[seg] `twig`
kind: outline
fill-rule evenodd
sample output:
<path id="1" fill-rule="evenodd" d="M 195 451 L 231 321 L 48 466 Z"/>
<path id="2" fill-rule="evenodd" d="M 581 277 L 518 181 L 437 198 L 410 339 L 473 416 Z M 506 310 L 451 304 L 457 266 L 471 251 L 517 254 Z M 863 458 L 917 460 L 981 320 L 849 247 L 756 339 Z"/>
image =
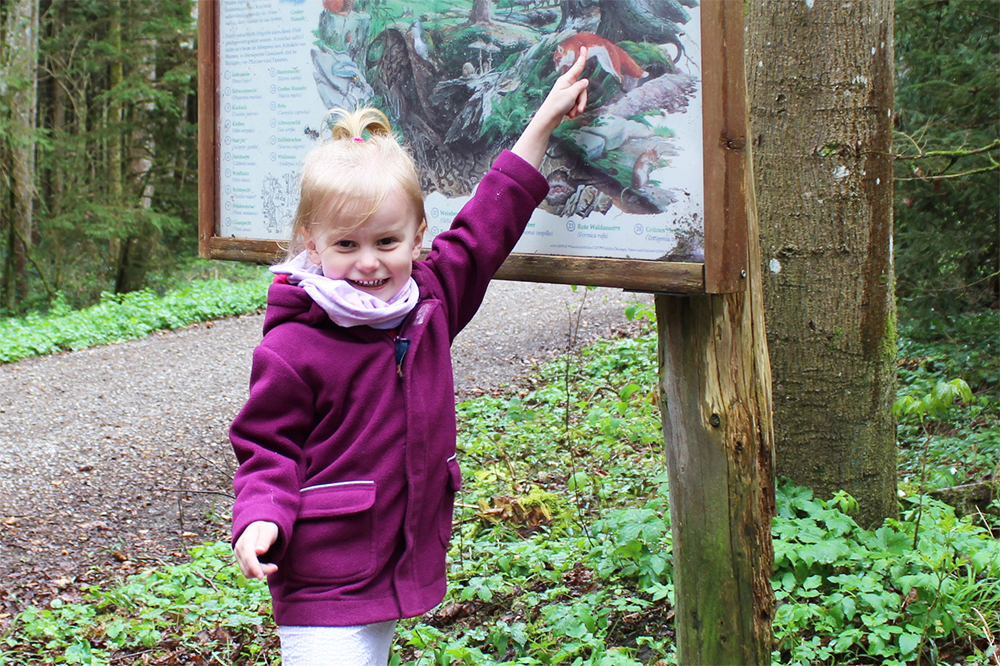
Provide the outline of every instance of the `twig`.
<path id="1" fill-rule="evenodd" d="M 199 494 L 218 495 L 231 499 L 235 499 L 235 496 L 230 493 L 222 491 L 213 491 L 199 490 L 180 488 L 176 488 L 156 487 L 155 490 L 166 492 Z"/>
<path id="2" fill-rule="evenodd" d="M 979 154 L 1000 148 L 1000 139 L 994 140 L 991 144 L 977 149 L 967 150 L 953 150 L 923 151 L 909 135 L 906 136 L 919 148 L 920 153 L 916 155 L 894 155 L 894 160 L 899 161 L 907 161 L 939 157 L 959 158 Z"/>
<path id="3" fill-rule="evenodd" d="M 32 265 L 38 273 L 39 277 L 49 299 L 52 300 L 55 298 L 55 294 L 50 287 L 43 271 L 29 250 L 31 246 L 26 242 L 20 230 L 12 222 L 12 229 L 17 237 L 20 241 L 23 248 L 25 257 Z"/>
<path id="4" fill-rule="evenodd" d="M 576 323 L 573 332 L 572 331 L 571 345 L 575 347 L 579 339 L 579 330 L 582 320 L 582 316 L 584 311 L 589 290 L 588 288 L 584 287 L 584 291 L 577 314 Z"/>
<path id="5" fill-rule="evenodd" d="M 231 479 L 233 473 L 233 469 L 225 469 L 214 460 L 199 452 L 195 452 L 195 456 L 202 461 L 208 464 L 212 467 L 224 478 Z"/>
<path id="6" fill-rule="evenodd" d="M 974 282 L 954 287 L 945 287 L 934 289 L 929 288 L 924 290 L 930 293 L 939 293 L 962 290 L 975 286 L 979 284 L 993 279 L 1000 275 L 1000 271 L 997 271 L 989 275 Z"/>
<path id="7" fill-rule="evenodd" d="M 997 645 L 986 618 L 978 608 L 973 607 L 973 609 L 979 617 L 983 623 L 984 632 L 991 647 L 997 647 Z M 995 650 L 991 656 L 993 661 L 996 666 L 1000 666 L 1000 650 Z"/>
<path id="8" fill-rule="evenodd" d="M 123 654 L 117 657 L 113 657 L 114 660 L 121 664 L 129 663 L 130 660 L 136 657 L 154 652 L 158 648 L 152 648 L 148 649 L 135 652 L 131 653 Z"/>
<path id="9" fill-rule="evenodd" d="M 921 471 L 920 482 L 918 490 L 918 508 L 914 528 L 913 550 L 917 550 L 919 541 L 920 523 L 921 523 L 924 501 L 925 486 L 927 466 L 927 458 L 931 436 L 923 416 L 921 416 L 922 424 L 925 434 L 925 441 L 921 457 Z"/>
<path id="10" fill-rule="evenodd" d="M 565 398 L 563 444 L 569 449 L 570 471 L 573 487 L 575 503 L 577 511 L 577 517 L 580 526 L 589 543 L 593 546 L 593 540 L 584 518 L 581 493 L 577 467 L 577 457 L 571 436 L 571 404 L 572 406 L 570 383 L 570 357 L 576 341 L 576 335 L 573 329 L 573 316 L 569 312 L 569 332 L 565 357 L 563 382 L 564 381 Z M 578 333 L 580 319 L 582 315 L 583 303 L 577 316 L 576 333 Z M 586 297 L 585 291 L 584 302 Z"/>
<path id="11" fill-rule="evenodd" d="M 199 572 L 192 569 L 191 573 L 200 578 L 206 582 L 212 587 L 213 591 L 217 594 L 220 592 L 214 582 L 206 576 Z"/>
<path id="12" fill-rule="evenodd" d="M 929 182 L 933 182 L 956 178 L 983 173 L 1000 170 L 1000 164 L 995 163 L 991 166 L 964 172 L 949 174 L 930 176 L 922 176 L 902 178 L 896 178 L 896 182 L 920 181 Z"/>

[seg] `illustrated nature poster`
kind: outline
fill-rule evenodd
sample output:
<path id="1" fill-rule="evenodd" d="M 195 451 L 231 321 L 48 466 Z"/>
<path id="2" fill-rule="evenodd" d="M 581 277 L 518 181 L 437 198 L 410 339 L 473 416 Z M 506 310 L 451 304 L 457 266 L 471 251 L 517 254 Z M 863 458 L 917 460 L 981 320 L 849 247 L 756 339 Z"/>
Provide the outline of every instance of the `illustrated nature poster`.
<path id="1" fill-rule="evenodd" d="M 218 23 L 219 236 L 286 240 L 297 201 L 300 164 L 307 151 L 330 134 L 324 125 L 328 108 L 367 105 L 382 108 L 417 161 L 425 193 L 429 227 L 426 242 L 447 228 L 499 152 L 513 143 L 559 74 L 569 67 L 583 44 L 590 54 L 584 75 L 591 80 L 587 112 L 560 125 L 551 140 L 541 169 L 552 187 L 514 251 L 518 253 L 704 262 L 704 195 L 702 164 L 700 10 L 697 0 L 632 0 L 397 2 L 386 0 L 220 0 Z"/>

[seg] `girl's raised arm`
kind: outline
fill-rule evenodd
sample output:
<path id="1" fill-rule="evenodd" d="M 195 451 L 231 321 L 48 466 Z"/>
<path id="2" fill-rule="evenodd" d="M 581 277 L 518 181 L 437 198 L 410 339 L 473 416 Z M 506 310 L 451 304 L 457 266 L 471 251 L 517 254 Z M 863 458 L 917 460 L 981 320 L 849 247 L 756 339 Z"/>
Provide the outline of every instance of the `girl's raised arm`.
<path id="1" fill-rule="evenodd" d="M 511 151 L 536 168 L 540 166 L 552 132 L 562 121 L 564 116 L 575 117 L 584 111 L 587 101 L 587 93 L 588 79 L 578 79 L 584 68 L 587 57 L 587 49 L 583 46 L 578 58 L 571 68 L 558 78 L 553 87 L 515 144 Z"/>

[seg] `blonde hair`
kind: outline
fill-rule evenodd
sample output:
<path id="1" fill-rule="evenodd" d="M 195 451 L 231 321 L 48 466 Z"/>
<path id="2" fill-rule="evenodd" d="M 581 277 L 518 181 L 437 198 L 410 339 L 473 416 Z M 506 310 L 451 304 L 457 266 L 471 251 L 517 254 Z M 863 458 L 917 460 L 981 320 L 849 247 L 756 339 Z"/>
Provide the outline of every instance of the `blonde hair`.
<path id="1" fill-rule="evenodd" d="M 378 209 L 388 192 L 395 186 L 411 202 L 419 229 L 426 225 L 423 197 L 415 164 L 409 153 L 398 141 L 385 114 L 376 108 L 367 107 L 349 111 L 340 108 L 330 109 L 323 125 L 331 124 L 331 138 L 309 151 L 305 159 L 302 172 L 299 203 L 293 222 L 291 243 L 288 249 L 289 259 L 302 250 L 306 239 L 313 236 L 314 232 L 338 227 L 346 233 L 362 224 Z"/>

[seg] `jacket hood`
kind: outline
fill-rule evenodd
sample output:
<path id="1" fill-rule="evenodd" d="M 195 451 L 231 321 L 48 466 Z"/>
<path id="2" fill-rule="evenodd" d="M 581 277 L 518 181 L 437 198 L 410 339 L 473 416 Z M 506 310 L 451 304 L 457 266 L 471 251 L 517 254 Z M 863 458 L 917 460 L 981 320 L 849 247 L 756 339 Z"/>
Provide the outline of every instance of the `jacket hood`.
<path id="1" fill-rule="evenodd" d="M 263 329 L 264 335 L 278 325 L 289 322 L 296 322 L 315 327 L 321 327 L 333 324 L 326 313 L 300 286 L 277 282 L 270 286 L 267 299 L 267 307 Z"/>

